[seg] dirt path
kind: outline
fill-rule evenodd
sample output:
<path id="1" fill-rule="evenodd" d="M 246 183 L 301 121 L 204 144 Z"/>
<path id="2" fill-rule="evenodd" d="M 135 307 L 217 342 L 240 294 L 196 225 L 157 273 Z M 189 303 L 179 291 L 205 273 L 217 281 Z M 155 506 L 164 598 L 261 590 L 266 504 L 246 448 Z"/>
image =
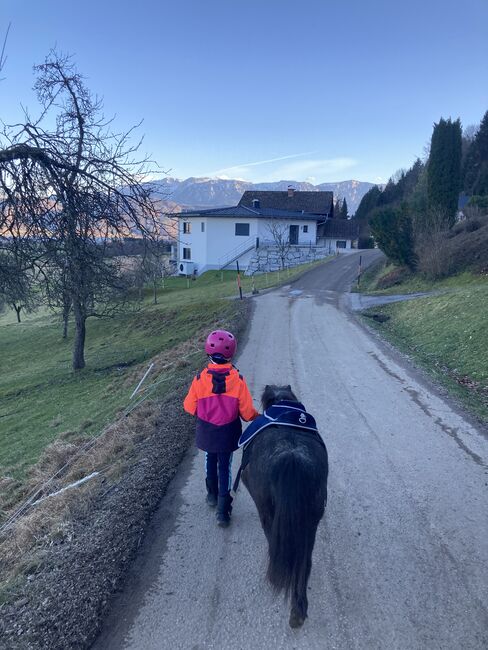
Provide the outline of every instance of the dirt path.
<path id="1" fill-rule="evenodd" d="M 227 530 L 217 529 L 213 513 L 204 504 L 202 454 L 190 454 L 165 499 L 126 591 L 120 598 L 95 649 L 112 650 L 160 650 L 164 648 L 213 649 L 307 648 L 368 649 L 477 649 L 488 645 L 488 512 L 486 505 L 488 474 L 488 440 L 410 372 L 391 358 L 341 307 L 341 294 L 354 276 L 357 266 L 356 255 L 345 256 L 309 273 L 292 286 L 258 297 L 248 340 L 237 361 L 257 400 L 265 383 L 289 382 L 316 418 L 330 454 L 329 506 L 318 532 L 309 592 L 309 618 L 302 630 L 293 631 L 287 626 L 288 611 L 279 598 L 274 598 L 264 579 L 266 544 L 254 507 L 244 488 L 237 495 L 232 526 Z"/>

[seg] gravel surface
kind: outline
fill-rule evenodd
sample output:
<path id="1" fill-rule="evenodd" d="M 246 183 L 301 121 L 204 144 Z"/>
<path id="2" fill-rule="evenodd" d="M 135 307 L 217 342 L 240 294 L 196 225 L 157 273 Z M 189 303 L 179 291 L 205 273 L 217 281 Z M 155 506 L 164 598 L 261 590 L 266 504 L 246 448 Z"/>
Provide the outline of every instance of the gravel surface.
<path id="1" fill-rule="evenodd" d="M 355 255 L 348 255 L 315 270 L 289 287 L 258 297 L 247 343 L 237 362 L 247 379 L 257 402 L 265 383 L 290 383 L 317 421 L 330 455 L 329 500 L 326 515 L 319 526 L 309 589 L 309 618 L 301 630 L 288 628 L 288 607 L 273 595 L 265 581 L 266 545 L 254 505 L 243 487 L 236 497 L 232 525 L 226 531 L 216 527 L 214 514 L 204 503 L 202 454 L 188 456 L 154 520 L 155 534 L 144 544 L 126 589 L 114 607 L 94 650 L 228 649 L 324 649 L 477 649 L 488 646 L 488 519 L 487 500 L 488 444 L 486 436 L 460 415 L 405 364 L 398 361 L 342 308 L 342 294 L 358 268 Z"/>

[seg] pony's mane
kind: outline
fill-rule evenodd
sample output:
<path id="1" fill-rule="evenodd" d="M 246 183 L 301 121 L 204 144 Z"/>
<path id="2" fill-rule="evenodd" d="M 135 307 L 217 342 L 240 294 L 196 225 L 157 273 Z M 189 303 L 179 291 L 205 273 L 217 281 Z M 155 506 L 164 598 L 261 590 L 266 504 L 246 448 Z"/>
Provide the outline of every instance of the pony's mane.
<path id="1" fill-rule="evenodd" d="M 293 392 L 290 385 L 283 386 L 271 385 L 266 385 L 261 398 L 263 410 L 265 410 L 272 405 L 283 400 L 293 401 L 297 402 L 299 401 Z"/>

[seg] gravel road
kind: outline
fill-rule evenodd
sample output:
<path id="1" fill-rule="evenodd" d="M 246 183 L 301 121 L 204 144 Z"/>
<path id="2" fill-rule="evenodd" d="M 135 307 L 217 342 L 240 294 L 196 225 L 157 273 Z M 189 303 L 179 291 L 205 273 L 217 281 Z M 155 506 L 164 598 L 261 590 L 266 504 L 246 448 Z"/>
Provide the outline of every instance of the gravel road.
<path id="1" fill-rule="evenodd" d="M 356 273 L 358 257 L 347 254 L 309 273 L 293 285 L 257 297 L 247 341 L 241 348 L 237 364 L 247 379 L 257 403 L 265 383 L 289 383 L 315 417 L 330 452 L 329 499 L 326 514 L 319 527 L 309 588 L 309 617 L 301 630 L 288 628 L 288 606 L 272 594 L 265 581 L 266 544 L 253 503 L 243 487 L 236 497 L 232 526 L 225 531 L 216 527 L 214 514 L 204 503 L 203 455 L 190 453 L 164 500 L 131 575 L 126 591 L 119 597 L 95 650 L 246 649 L 477 649 L 488 646 L 488 440 L 399 359 L 354 321 L 345 306 L 344 293 Z M 377 253 L 372 251 L 362 255 L 369 262 Z"/>

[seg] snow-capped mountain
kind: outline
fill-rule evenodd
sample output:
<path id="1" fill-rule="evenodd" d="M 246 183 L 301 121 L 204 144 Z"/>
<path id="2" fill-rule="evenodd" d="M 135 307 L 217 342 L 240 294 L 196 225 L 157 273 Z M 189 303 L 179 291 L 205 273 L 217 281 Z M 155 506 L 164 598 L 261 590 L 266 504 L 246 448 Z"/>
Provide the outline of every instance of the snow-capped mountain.
<path id="1" fill-rule="evenodd" d="M 237 204 L 245 190 L 285 191 L 290 184 L 298 191 L 332 191 L 334 195 L 334 200 L 346 198 L 349 214 L 354 214 L 364 194 L 374 185 L 373 183 L 351 180 L 334 183 L 324 183 L 316 185 L 306 182 L 299 182 L 291 180 L 268 183 L 255 183 L 234 179 L 202 178 L 191 177 L 184 180 L 180 180 L 172 177 L 166 177 L 160 180 L 152 182 L 155 194 L 165 203 L 177 204 L 182 209 L 200 209 L 231 206 Z"/>

